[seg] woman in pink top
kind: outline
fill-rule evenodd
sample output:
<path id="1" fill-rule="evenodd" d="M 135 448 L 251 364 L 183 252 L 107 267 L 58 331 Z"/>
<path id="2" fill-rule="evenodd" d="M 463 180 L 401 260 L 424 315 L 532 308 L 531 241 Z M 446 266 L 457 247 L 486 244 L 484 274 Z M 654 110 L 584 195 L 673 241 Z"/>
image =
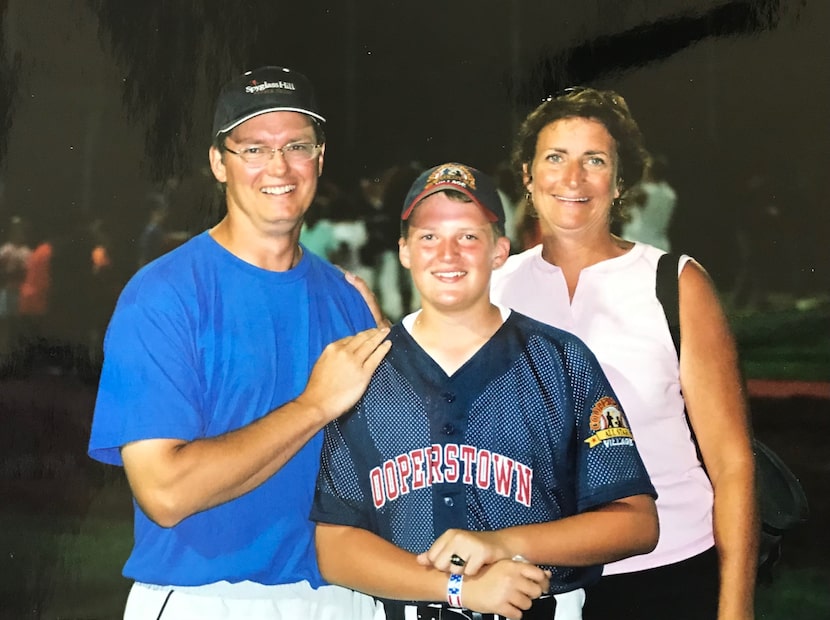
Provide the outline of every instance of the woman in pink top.
<path id="1" fill-rule="evenodd" d="M 611 231 L 611 221 L 619 216 L 625 191 L 640 182 L 648 160 L 641 133 L 623 98 L 613 92 L 578 87 L 544 102 L 524 120 L 518 135 L 512 162 L 527 191 L 526 199 L 539 218 L 542 244 L 510 258 L 493 276 L 492 299 L 542 321 L 575 333 L 593 350 L 628 413 L 641 455 L 659 495 L 660 542 L 654 552 L 608 565 L 600 582 L 587 595 L 584 618 L 752 619 L 757 549 L 757 514 L 751 434 L 734 341 L 711 280 L 700 265 L 684 255 L 679 265 L 681 355 L 678 361 L 663 311 L 655 293 L 656 264 L 663 250 L 615 236 Z M 703 463 L 698 458 L 684 409 L 698 442 Z"/>

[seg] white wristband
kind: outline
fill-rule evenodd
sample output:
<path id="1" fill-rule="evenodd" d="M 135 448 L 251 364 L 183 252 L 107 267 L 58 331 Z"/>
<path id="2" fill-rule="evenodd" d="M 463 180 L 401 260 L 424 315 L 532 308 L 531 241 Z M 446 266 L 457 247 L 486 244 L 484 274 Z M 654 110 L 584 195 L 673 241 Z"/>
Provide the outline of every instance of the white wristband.
<path id="1" fill-rule="evenodd" d="M 451 574 L 448 581 L 447 588 L 447 601 L 449 606 L 455 608 L 462 608 L 461 595 L 463 579 L 463 574 Z"/>

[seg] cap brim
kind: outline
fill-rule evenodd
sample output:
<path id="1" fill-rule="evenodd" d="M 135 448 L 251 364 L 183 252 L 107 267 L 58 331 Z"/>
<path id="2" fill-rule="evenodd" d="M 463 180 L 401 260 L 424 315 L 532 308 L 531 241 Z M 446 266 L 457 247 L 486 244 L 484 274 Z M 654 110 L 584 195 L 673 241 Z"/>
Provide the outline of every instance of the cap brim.
<path id="1" fill-rule="evenodd" d="M 449 190 L 454 190 L 462 193 L 472 200 L 472 202 L 482 210 L 489 221 L 494 223 L 498 221 L 499 217 L 487 208 L 477 199 L 475 195 L 463 186 L 457 184 L 446 182 L 429 188 L 417 195 L 410 203 L 406 210 L 402 212 L 401 217 L 402 222 L 408 220 L 417 204 L 429 196 L 436 193 Z"/>
<path id="2" fill-rule="evenodd" d="M 255 111 L 246 115 L 221 128 L 216 131 L 215 136 L 229 132 L 237 126 L 255 117 L 269 112 L 286 111 L 300 113 L 314 118 L 324 123 L 326 122 L 326 119 L 316 112 L 301 108 L 284 106 L 277 106 Z"/>

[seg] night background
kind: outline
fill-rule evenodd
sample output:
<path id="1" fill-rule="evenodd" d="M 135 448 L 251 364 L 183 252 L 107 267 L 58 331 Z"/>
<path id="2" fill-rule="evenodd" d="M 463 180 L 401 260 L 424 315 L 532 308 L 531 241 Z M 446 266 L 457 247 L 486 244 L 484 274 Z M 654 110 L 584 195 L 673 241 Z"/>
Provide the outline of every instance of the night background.
<path id="1" fill-rule="evenodd" d="M 298 68 L 312 78 L 329 124 L 325 177 L 351 192 L 359 177 L 376 175 L 391 164 L 416 161 L 426 166 L 457 159 L 489 171 L 507 158 L 516 124 L 546 95 L 575 84 L 615 89 L 627 99 L 652 151 L 668 157 L 669 179 L 680 196 L 672 233 L 676 247 L 697 257 L 724 288 L 735 278 L 737 229 L 767 226 L 776 232 L 769 241 L 778 257 L 774 286 L 805 294 L 828 289 L 830 215 L 826 206 L 826 164 L 830 159 L 829 3 L 812 0 L 641 0 L 637 1 L 593 0 L 576 3 L 470 1 L 409 3 L 372 0 L 333 2 L 217 1 L 1 0 L 3 44 L 0 65 L 0 223 L 13 213 L 65 227 L 81 218 L 102 217 L 125 262 L 133 262 L 135 240 L 147 216 L 145 194 L 172 179 L 182 188 L 169 224 L 195 233 L 213 223 L 218 214 L 197 191 L 213 188 L 204 175 L 215 94 L 227 78 L 264 63 Z M 764 204 L 774 204 L 778 213 L 764 221 Z"/>
<path id="2" fill-rule="evenodd" d="M 708 269 L 728 305 L 750 381 L 795 380 L 787 392 L 764 392 L 759 382 L 750 390 L 758 434 L 784 456 L 810 493 L 813 529 L 795 530 L 765 608 L 772 619 L 779 603 L 789 618 L 830 618 L 829 571 L 820 549 L 828 550 L 826 492 L 830 471 L 820 429 L 830 430 L 830 231 L 828 167 L 830 163 L 830 3 L 820 0 L 584 0 L 577 2 L 470 0 L 416 2 L 359 0 L 289 2 L 270 0 L 0 0 L 0 235 L 5 241 L 12 216 L 27 220 L 31 245 L 43 238 L 58 240 L 65 251 L 86 250 L 89 223 L 98 220 L 108 239 L 114 293 L 137 268 L 137 240 L 148 218 L 152 193 L 169 199 L 168 227 L 189 237 L 221 218 L 221 202 L 206 166 L 215 95 L 223 82 L 245 70 L 269 63 L 298 69 L 312 79 L 328 126 L 324 182 L 355 196 L 360 178 L 375 180 L 390 166 L 415 162 L 425 167 L 454 159 L 491 172 L 507 159 L 518 123 L 546 96 L 574 84 L 614 89 L 625 97 L 653 153 L 665 156 L 678 203 L 671 230 L 672 249 L 692 255 Z M 100 350 L 65 324 L 59 340 L 33 352 L 30 345 L 1 347 L 0 417 L 5 427 L 0 464 L 0 618 L 118 618 L 128 584 L 117 575 L 131 543 L 129 498 L 119 472 L 91 463 L 84 455 Z M 85 294 L 83 265 L 61 260 L 63 297 L 52 311 L 64 317 L 106 309 L 106 303 Z M 751 266 L 760 277 L 763 294 L 754 307 L 729 306 L 730 295 Z M 346 199 L 335 218 L 360 219 L 364 214 Z"/>

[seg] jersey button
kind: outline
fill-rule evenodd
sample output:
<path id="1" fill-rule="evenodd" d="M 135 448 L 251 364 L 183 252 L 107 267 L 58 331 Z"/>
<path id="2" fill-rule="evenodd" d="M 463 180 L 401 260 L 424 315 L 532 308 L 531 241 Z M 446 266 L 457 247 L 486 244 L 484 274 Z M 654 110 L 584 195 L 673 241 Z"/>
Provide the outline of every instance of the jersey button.
<path id="1" fill-rule="evenodd" d="M 455 429 L 454 425 L 450 423 L 446 423 L 442 428 L 442 432 L 446 435 L 450 435 L 454 433 Z"/>
<path id="2" fill-rule="evenodd" d="M 452 403 L 455 401 L 456 397 L 454 394 L 450 393 L 445 393 L 442 395 L 446 402 L 448 403 Z"/>
<path id="3" fill-rule="evenodd" d="M 455 506 L 454 505 L 454 501 L 452 497 L 446 497 L 446 495 L 443 499 L 444 504 L 449 507 Z"/>

